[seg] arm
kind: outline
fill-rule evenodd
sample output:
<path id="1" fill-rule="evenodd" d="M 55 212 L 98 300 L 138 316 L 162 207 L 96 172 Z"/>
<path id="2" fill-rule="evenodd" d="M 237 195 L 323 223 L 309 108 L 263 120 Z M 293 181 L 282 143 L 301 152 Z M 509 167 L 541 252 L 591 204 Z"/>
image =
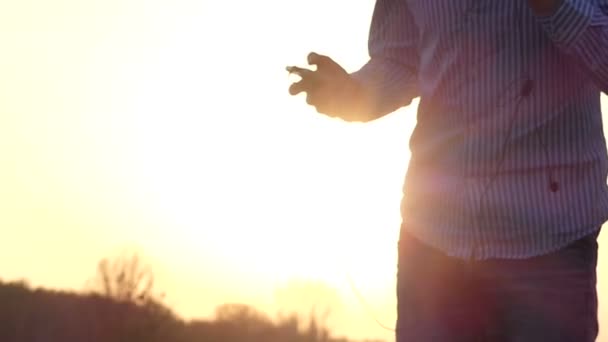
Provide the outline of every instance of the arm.
<path id="1" fill-rule="evenodd" d="M 362 68 L 351 75 L 363 88 L 372 100 L 370 117 L 378 118 L 409 104 L 419 94 L 417 81 L 418 57 L 417 47 L 418 31 L 405 1 L 397 0 L 377 0 L 375 6 L 370 29 L 368 47 L 370 59 Z"/>
<path id="2" fill-rule="evenodd" d="M 552 41 L 563 51 L 573 57 L 584 70 L 586 70 L 595 83 L 603 92 L 608 93 L 608 0 L 528 0 L 530 6 L 537 15 L 540 22 Z"/>

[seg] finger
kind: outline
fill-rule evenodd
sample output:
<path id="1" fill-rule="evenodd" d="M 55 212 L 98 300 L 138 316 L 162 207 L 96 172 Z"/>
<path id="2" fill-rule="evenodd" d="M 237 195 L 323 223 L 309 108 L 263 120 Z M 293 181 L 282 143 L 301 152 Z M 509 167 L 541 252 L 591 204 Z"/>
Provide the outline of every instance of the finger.
<path id="1" fill-rule="evenodd" d="M 310 52 L 307 59 L 310 65 L 316 65 L 318 68 L 329 67 L 335 64 L 335 63 L 330 57 L 313 52 Z"/>
<path id="2" fill-rule="evenodd" d="M 306 91 L 303 85 L 302 84 L 300 80 L 299 82 L 292 83 L 291 86 L 289 88 L 289 94 L 294 96 L 300 94 L 298 93 L 304 92 Z"/>
<path id="3" fill-rule="evenodd" d="M 313 71 L 308 69 L 302 68 L 295 66 L 290 66 L 286 67 L 286 69 L 290 74 L 292 73 L 302 77 L 304 77 L 309 75 L 314 72 Z"/>
<path id="4" fill-rule="evenodd" d="M 294 66 L 289 66 L 285 68 L 290 74 L 294 73 L 301 77 L 300 81 L 292 84 L 289 88 L 289 93 L 292 95 L 296 95 L 302 92 L 307 92 L 311 82 L 310 79 L 313 75 L 314 72 L 311 70 Z"/>
<path id="5" fill-rule="evenodd" d="M 318 75 L 314 72 L 306 69 L 304 69 L 304 73 L 300 74 L 301 80 L 295 83 L 290 86 L 289 91 L 291 95 L 296 95 L 302 92 L 309 92 L 319 87 L 320 83 L 318 79 Z"/>
<path id="6" fill-rule="evenodd" d="M 330 103 L 328 99 L 314 98 L 312 99 L 311 100 L 312 104 L 315 108 L 315 109 L 318 113 L 326 115 L 331 117 L 335 116 L 332 111 Z"/>
<path id="7" fill-rule="evenodd" d="M 317 82 L 315 82 L 314 77 L 310 76 L 312 77 L 304 77 L 299 81 L 292 84 L 289 88 L 289 93 L 292 95 L 296 95 L 302 92 L 308 92 L 306 93 L 313 91 L 317 86 Z"/>
<path id="8" fill-rule="evenodd" d="M 330 98 L 328 97 L 326 92 L 322 89 L 316 88 L 311 91 L 307 92 L 306 101 L 309 105 L 314 106 L 318 113 L 324 113 L 328 108 Z"/>
<path id="9" fill-rule="evenodd" d="M 315 106 L 315 98 L 314 93 L 309 92 L 306 96 L 306 102 L 308 105 Z"/>

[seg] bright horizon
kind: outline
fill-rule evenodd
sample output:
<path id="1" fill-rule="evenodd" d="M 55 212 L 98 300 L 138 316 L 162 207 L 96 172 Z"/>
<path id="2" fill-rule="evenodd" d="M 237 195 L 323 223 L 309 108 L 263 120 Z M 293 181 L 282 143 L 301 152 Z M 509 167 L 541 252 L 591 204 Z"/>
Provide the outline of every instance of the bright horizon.
<path id="1" fill-rule="evenodd" d="M 129 246 L 140 250 L 158 278 L 157 289 L 167 293 L 167 303 L 184 318 L 207 317 L 224 302 L 251 304 L 272 316 L 282 308 L 305 310 L 310 302 L 333 305 L 329 322 L 332 332 L 354 338 L 380 337 L 390 341 L 394 335 L 379 328 L 352 293 L 346 277 L 351 276 L 381 322 L 392 327 L 395 319 L 394 280 L 402 180 L 409 158 L 408 138 L 415 123 L 416 103 L 371 124 L 349 124 L 317 115 L 300 96 L 291 98 L 286 91 L 291 80 L 283 68 L 287 65 L 304 65 L 309 51 L 330 55 L 351 72 L 367 61 L 367 35 L 374 1 L 264 1 L 260 2 L 105 0 L 39 2 L 26 0 L 0 3 L 0 43 L 5 51 L 0 58 L 0 205 L 0 280 L 26 279 L 34 286 L 81 291 L 100 259 Z M 337 292 L 318 290 L 316 298 L 274 293 L 294 281 L 321 283 Z M 608 324 L 602 293 L 608 293 L 601 238 L 599 283 L 601 322 Z"/>

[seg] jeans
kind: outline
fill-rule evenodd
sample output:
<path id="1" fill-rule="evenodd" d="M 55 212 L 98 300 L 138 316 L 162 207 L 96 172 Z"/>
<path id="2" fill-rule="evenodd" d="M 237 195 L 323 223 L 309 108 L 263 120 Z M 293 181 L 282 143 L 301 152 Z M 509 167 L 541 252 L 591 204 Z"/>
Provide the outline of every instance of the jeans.
<path id="1" fill-rule="evenodd" d="M 528 259 L 498 260 L 465 260 L 450 257 L 422 243 L 403 231 L 399 243 L 399 253 L 397 281 L 398 316 L 396 331 L 397 342 L 548 342 L 594 342 L 598 334 L 596 278 L 597 252 L 597 233 L 579 240 L 556 252 Z"/>

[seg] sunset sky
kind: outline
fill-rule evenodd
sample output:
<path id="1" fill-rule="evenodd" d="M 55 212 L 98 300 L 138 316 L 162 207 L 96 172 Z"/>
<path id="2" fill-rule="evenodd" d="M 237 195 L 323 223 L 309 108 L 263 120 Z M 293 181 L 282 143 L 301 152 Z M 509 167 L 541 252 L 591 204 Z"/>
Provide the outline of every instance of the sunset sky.
<path id="1" fill-rule="evenodd" d="M 289 97 L 287 89 L 292 80 L 283 69 L 287 65 L 303 65 L 310 50 L 330 55 L 351 72 L 367 60 L 367 34 L 374 1 L 333 0 L 289 1 L 127 0 L 1 1 L 0 6 L 0 230 L 0 279 L 28 279 L 32 285 L 81 291 L 94 273 L 98 259 L 128 248 L 141 251 L 158 276 L 157 288 L 167 293 L 167 303 L 185 318 L 208 317 L 219 303 L 232 302 L 251 304 L 272 315 L 280 310 L 308 310 L 311 303 L 333 307 L 329 323 L 336 333 L 357 337 L 393 337 L 373 322 L 346 282 L 350 275 L 381 322 L 392 327 L 395 317 L 394 279 L 402 177 L 409 159 L 408 140 L 415 123 L 415 104 L 370 124 L 349 124 L 319 115 L 306 105 L 303 96 Z M 602 252 L 600 270 L 600 296 L 607 285 Z"/>

